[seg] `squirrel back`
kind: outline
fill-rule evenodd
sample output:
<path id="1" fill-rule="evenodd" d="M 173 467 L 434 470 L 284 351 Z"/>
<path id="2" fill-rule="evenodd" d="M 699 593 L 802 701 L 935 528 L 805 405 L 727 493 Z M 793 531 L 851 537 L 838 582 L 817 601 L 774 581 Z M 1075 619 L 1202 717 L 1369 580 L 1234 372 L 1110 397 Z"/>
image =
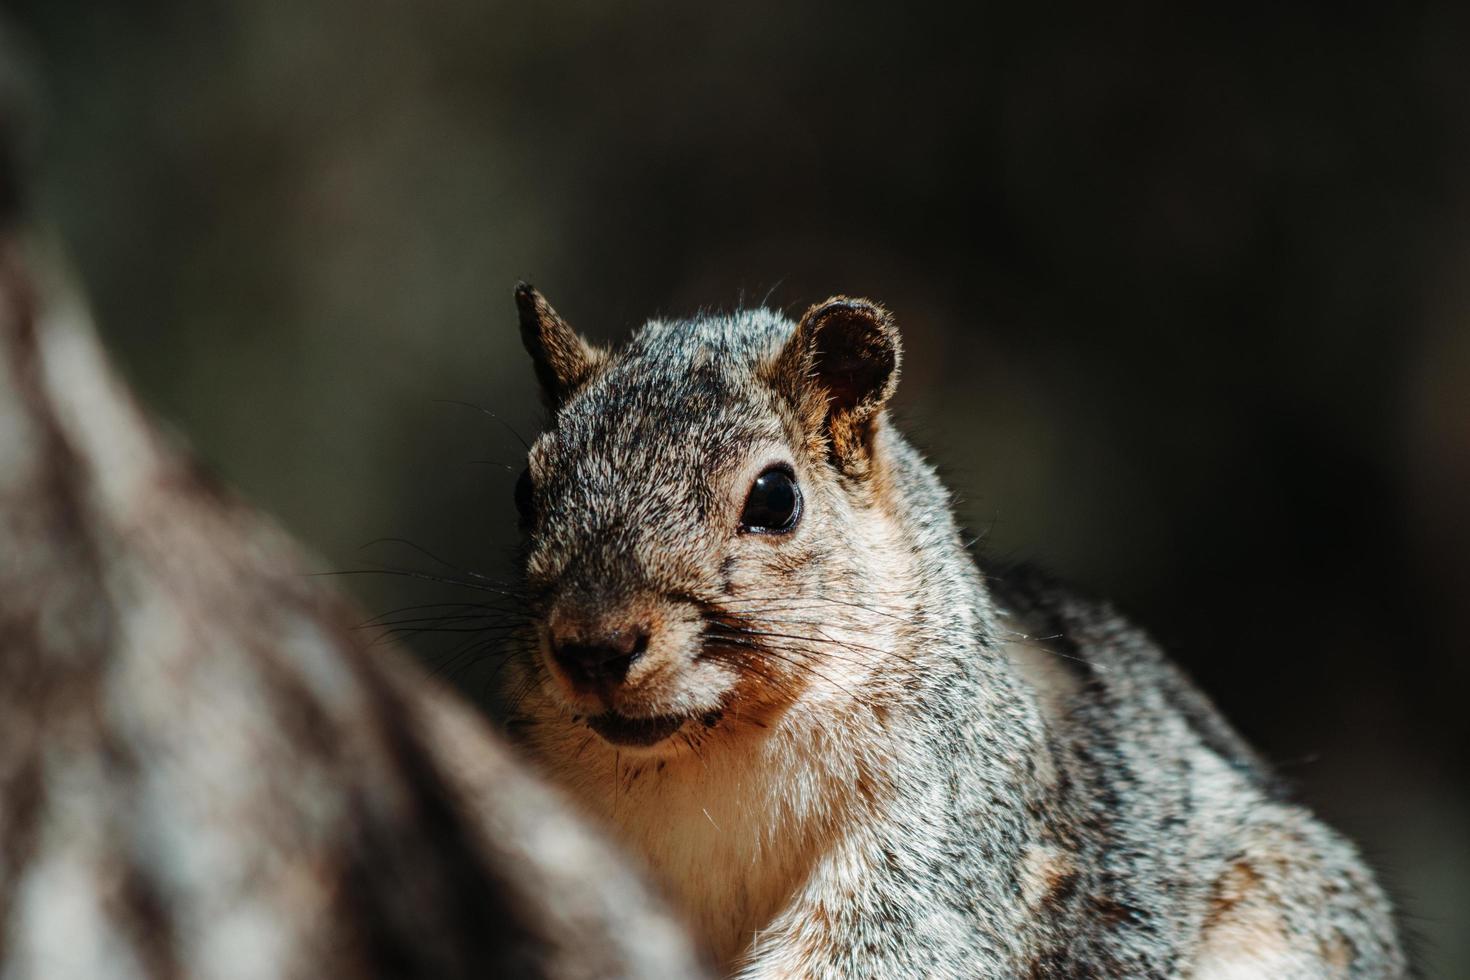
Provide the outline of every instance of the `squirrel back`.
<path id="1" fill-rule="evenodd" d="M 545 769 L 645 862 L 725 969 L 743 976 L 1397 976 L 1405 969 L 1387 901 L 1352 846 L 1278 792 L 1268 768 L 1146 636 L 1101 604 L 1078 599 L 1024 569 L 981 573 L 954 523 L 949 495 L 923 457 L 888 424 L 883 408 L 897 381 L 902 348 L 891 315 L 870 301 L 837 298 L 813 307 L 795 324 L 766 309 L 648 324 L 616 353 L 590 347 L 529 287 L 519 288 L 521 327 L 552 413 L 516 493 L 526 533 L 527 654 L 514 661 L 515 729 Z"/>

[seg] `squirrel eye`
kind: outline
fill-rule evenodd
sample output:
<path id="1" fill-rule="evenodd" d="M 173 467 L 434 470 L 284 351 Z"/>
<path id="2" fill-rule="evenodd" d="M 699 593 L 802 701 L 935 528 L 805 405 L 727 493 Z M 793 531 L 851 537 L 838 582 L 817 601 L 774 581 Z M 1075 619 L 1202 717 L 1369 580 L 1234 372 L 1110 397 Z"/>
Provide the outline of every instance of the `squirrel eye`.
<path id="1" fill-rule="evenodd" d="M 752 485 L 741 516 L 741 530 L 760 533 L 785 533 L 795 528 L 801 514 L 801 496 L 794 475 L 787 466 L 775 466 L 763 471 Z"/>
<path id="2" fill-rule="evenodd" d="M 532 524 L 534 517 L 534 486 L 529 467 L 522 471 L 517 480 L 514 493 L 515 503 L 519 514 L 522 527 L 528 527 Z"/>

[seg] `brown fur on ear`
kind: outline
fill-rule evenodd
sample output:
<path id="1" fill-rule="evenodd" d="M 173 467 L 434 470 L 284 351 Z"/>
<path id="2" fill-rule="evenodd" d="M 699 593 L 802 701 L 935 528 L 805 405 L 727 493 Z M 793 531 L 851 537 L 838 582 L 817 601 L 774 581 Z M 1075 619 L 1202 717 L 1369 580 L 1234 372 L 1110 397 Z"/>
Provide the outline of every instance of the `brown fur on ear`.
<path id="1" fill-rule="evenodd" d="M 777 383 L 800 405 L 808 404 L 815 394 L 826 407 L 819 414 L 833 460 L 843 471 L 856 475 L 865 471 L 870 445 L 881 410 L 897 386 L 902 345 L 892 315 L 880 305 L 868 300 L 837 296 L 809 308 L 779 356 L 776 366 Z"/>
<path id="2" fill-rule="evenodd" d="M 548 407 L 555 411 L 589 380 L 604 360 L 604 353 L 588 343 L 568 325 L 532 285 L 522 282 L 517 284 L 514 295 L 519 311 L 520 329 L 524 346 L 530 355 Z"/>

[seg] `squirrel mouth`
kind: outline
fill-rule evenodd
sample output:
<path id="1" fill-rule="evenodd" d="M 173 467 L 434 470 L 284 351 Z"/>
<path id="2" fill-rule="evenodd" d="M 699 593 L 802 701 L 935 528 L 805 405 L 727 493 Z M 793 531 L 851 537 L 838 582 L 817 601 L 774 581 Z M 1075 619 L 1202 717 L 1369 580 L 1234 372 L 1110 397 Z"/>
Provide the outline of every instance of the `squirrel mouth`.
<path id="1" fill-rule="evenodd" d="M 667 738 L 679 729 L 687 719 L 682 716 L 664 716 L 648 718 L 632 718 L 610 711 L 587 719 L 587 724 L 599 735 L 611 744 L 631 746 L 650 746 Z"/>

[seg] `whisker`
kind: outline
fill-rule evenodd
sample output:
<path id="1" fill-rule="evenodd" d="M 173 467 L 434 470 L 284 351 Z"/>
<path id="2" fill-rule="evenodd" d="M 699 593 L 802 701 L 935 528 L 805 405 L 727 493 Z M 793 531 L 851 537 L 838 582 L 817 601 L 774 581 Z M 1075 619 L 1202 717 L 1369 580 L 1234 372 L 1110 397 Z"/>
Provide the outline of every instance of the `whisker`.
<path id="1" fill-rule="evenodd" d="M 838 640 L 822 635 L 811 637 L 741 626 L 733 627 L 724 623 L 716 622 L 712 624 L 715 628 L 731 630 L 749 636 L 765 638 L 793 640 L 817 644 L 825 643 L 853 650 L 864 650 L 885 657 L 895 657 L 899 659 L 906 659 L 906 655 L 892 651 L 868 645 Z"/>
<path id="2" fill-rule="evenodd" d="M 501 611 L 497 607 L 484 603 L 456 602 L 439 602 L 405 606 L 380 613 L 363 623 L 364 626 L 377 624 L 380 620 L 403 613 L 437 608 L 448 609 L 481 609 L 497 613 Z"/>
<path id="3" fill-rule="evenodd" d="M 842 651 L 849 648 L 835 640 L 812 640 L 805 638 L 796 638 L 805 643 L 824 648 L 819 653 L 793 646 L 763 642 L 773 638 L 786 638 L 786 634 L 766 633 L 754 630 L 733 634 L 721 634 L 717 625 L 706 633 L 707 638 L 714 642 L 737 642 L 741 645 L 761 650 L 772 649 L 807 658 L 818 658 L 838 661 L 860 667 L 875 667 L 872 661 L 840 654 L 833 651 L 832 646 Z M 920 670 L 921 665 L 907 656 L 880 651 L 875 651 L 888 660 L 897 660 L 901 667 L 887 661 L 878 666 L 886 673 L 909 677 L 922 676 Z"/>
<path id="4" fill-rule="evenodd" d="M 762 654 L 773 657 L 799 669 L 805 670 L 833 685 L 838 687 L 851 696 L 856 700 L 862 700 L 861 696 L 840 682 L 818 670 L 810 664 L 799 660 L 784 656 L 775 649 L 769 646 L 762 645 L 757 647 Z"/>
<path id="5" fill-rule="evenodd" d="M 471 577 L 489 582 L 494 582 L 489 577 L 475 571 L 463 569 L 429 551 L 429 550 L 409 540 L 397 537 L 382 537 L 368 542 L 360 547 L 359 551 L 365 550 L 378 544 L 386 543 L 401 544 L 414 550 L 440 565 Z"/>
<path id="6" fill-rule="evenodd" d="M 307 573 L 308 577 L 380 574 L 387 575 L 396 575 L 439 584 L 445 584 L 520 599 L 525 597 L 525 593 L 495 587 L 478 582 L 470 581 L 409 569 L 387 567 L 341 570 Z"/>
<path id="7" fill-rule="evenodd" d="M 488 417 L 493 419 L 501 425 L 515 437 L 528 452 L 531 448 L 529 443 L 516 429 L 495 413 L 481 406 L 465 401 L 450 399 L 435 399 L 437 403 L 454 405 L 480 412 Z"/>
<path id="8" fill-rule="evenodd" d="M 810 608 L 825 605 L 839 605 L 857 609 L 901 622 L 909 622 L 909 617 L 864 603 L 850 600 L 838 599 L 829 596 L 789 597 L 776 596 L 774 604 L 765 604 L 754 607 L 758 610 L 767 609 L 780 610 L 794 608 L 800 608 L 804 605 Z M 742 595 L 740 598 L 750 603 L 764 603 L 763 597 Z M 727 608 L 737 605 L 726 603 Z"/>

